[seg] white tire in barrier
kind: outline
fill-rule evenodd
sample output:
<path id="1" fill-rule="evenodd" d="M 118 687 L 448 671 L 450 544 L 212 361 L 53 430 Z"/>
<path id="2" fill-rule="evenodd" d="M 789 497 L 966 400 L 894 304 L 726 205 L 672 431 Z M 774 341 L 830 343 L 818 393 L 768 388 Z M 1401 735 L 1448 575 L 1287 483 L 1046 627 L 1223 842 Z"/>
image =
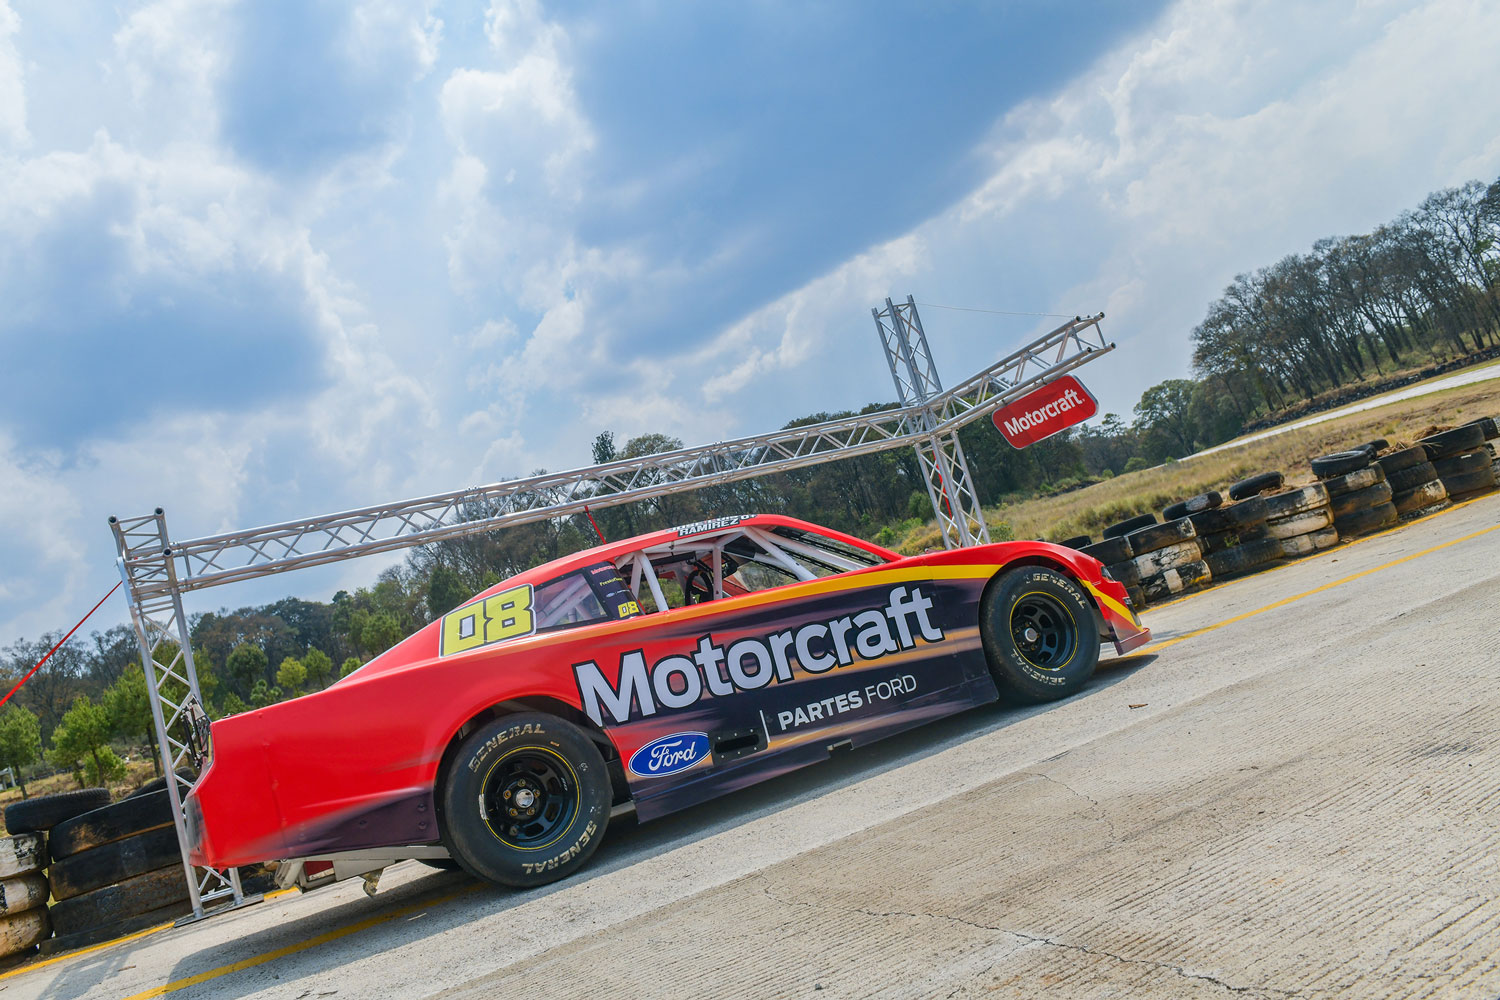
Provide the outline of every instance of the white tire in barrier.
<path id="1" fill-rule="evenodd" d="M 1285 556 L 1292 558 L 1308 555 L 1330 547 L 1338 543 L 1339 535 L 1335 528 L 1329 527 L 1312 532 L 1281 539 L 1282 550 Z"/>
<path id="2" fill-rule="evenodd" d="M 18 913 L 45 905 L 49 897 L 49 885 L 44 875 L 39 872 L 33 872 L 0 880 L 0 915 Z"/>
<path id="3" fill-rule="evenodd" d="M 0 917 L 0 956 L 12 955 L 30 948 L 51 935 L 50 918 L 46 907 L 39 907 L 18 913 Z"/>
<path id="4" fill-rule="evenodd" d="M 1267 522 L 1266 529 L 1268 537 L 1283 539 L 1304 535 L 1329 527 L 1333 522 L 1333 514 L 1330 506 L 1325 502 L 1322 506 L 1303 511 L 1299 513 Z"/>
<path id="5" fill-rule="evenodd" d="M 44 835 L 39 833 L 22 833 L 0 839 L 0 878 L 7 878 L 17 875 L 40 870 L 44 866 L 46 858 Z"/>
<path id="6" fill-rule="evenodd" d="M 1203 560 L 1201 546 L 1197 539 L 1189 539 L 1144 554 L 1135 558 L 1133 562 L 1142 579 L 1161 573 L 1165 570 Z"/>
<path id="7" fill-rule="evenodd" d="M 1319 507 L 1328 505 L 1330 498 L 1324 483 L 1318 482 L 1304 487 L 1264 498 L 1268 511 L 1268 520 L 1284 519 Z"/>

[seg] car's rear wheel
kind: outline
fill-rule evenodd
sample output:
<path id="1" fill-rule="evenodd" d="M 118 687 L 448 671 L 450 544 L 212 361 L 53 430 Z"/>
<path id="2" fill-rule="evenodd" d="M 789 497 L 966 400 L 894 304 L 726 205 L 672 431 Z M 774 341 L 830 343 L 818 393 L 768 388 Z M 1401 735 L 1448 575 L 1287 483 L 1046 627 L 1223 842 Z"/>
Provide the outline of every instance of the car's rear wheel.
<path id="1" fill-rule="evenodd" d="M 445 842 L 454 861 L 475 876 L 504 886 L 533 887 L 564 878 L 581 868 L 597 848 L 607 828 L 612 792 L 604 760 L 597 747 L 579 727 L 547 714 L 505 715 L 480 726 L 465 739 L 449 770 L 442 791 Z"/>
<path id="2" fill-rule="evenodd" d="M 1090 679 L 1098 662 L 1099 636 L 1094 610 L 1079 584 L 1064 574 L 1048 567 L 1028 566 L 1002 573 L 988 588 L 981 603 L 981 634 L 990 669 L 1002 696 L 1014 701 L 1034 703 L 1062 698 L 1079 690 Z"/>

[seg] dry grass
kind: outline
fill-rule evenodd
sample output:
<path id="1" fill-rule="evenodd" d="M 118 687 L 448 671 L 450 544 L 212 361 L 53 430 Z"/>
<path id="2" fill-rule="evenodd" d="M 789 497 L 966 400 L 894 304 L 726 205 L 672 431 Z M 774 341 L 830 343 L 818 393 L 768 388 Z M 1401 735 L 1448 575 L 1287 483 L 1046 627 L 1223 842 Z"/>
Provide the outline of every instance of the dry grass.
<path id="1" fill-rule="evenodd" d="M 1201 457 L 1125 474 L 1065 495 L 1031 499 L 984 510 L 994 538 L 1042 538 L 1053 542 L 1083 534 L 1098 538 L 1105 526 L 1136 514 L 1158 511 L 1167 504 L 1210 490 L 1225 491 L 1230 483 L 1253 473 L 1280 469 L 1291 485 L 1313 481 L 1309 459 L 1377 438 L 1386 438 L 1394 448 L 1410 443 L 1427 434 L 1483 416 L 1500 415 L 1500 380 L 1494 380 L 1379 407 Z M 895 547 L 904 554 L 942 545 L 935 524 L 927 524 L 908 533 Z"/>

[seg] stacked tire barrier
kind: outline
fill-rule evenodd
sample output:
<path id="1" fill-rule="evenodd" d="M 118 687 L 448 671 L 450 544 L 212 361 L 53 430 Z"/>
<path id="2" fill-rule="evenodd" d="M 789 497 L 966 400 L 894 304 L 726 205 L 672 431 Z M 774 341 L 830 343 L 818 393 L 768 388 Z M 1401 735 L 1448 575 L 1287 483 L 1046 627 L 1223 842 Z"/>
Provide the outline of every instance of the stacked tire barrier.
<path id="1" fill-rule="evenodd" d="M 1328 495 L 1333 527 L 1337 538 L 1353 537 L 1396 524 L 1400 513 L 1393 502 L 1393 491 L 1384 468 L 1377 463 L 1376 453 L 1387 444 L 1381 440 L 1366 447 L 1313 460 L 1312 465 Z"/>
<path id="2" fill-rule="evenodd" d="M 52 921 L 56 937 L 45 945 L 43 951 L 59 951 L 84 946 L 161 923 L 191 911 L 167 789 L 155 781 L 118 802 L 84 812 L 54 827 L 49 837 L 50 866 L 47 875 L 53 898 Z"/>
<path id="3" fill-rule="evenodd" d="M 1485 418 L 1479 421 L 1421 439 L 1420 444 L 1425 447 L 1438 480 L 1442 485 L 1449 500 L 1461 500 L 1493 489 L 1497 486 L 1493 451 L 1486 447 L 1486 433 L 1495 429 L 1494 418 Z"/>
<path id="4" fill-rule="evenodd" d="M 52 936 L 53 928 L 48 906 L 50 887 L 45 872 L 48 856 L 48 835 L 53 828 L 74 816 L 108 802 L 108 792 L 102 789 L 87 789 L 23 800 L 6 807 L 4 814 L 8 836 L 0 840 L 0 958 L 15 960 L 29 955 Z"/>
<path id="5" fill-rule="evenodd" d="M 1436 512 L 1460 501 L 1500 487 L 1500 421 L 1490 416 L 1422 438 L 1414 447 L 1392 449 L 1386 440 L 1369 441 L 1347 450 L 1311 460 L 1318 482 L 1285 490 L 1281 472 L 1264 472 L 1241 480 L 1228 487 L 1228 501 L 1215 490 L 1165 506 L 1161 521 L 1147 513 L 1109 526 L 1097 544 L 1084 535 L 1061 543 L 1100 559 L 1111 577 L 1124 584 L 1137 609 L 1202 584 L 1259 570 L 1277 561 L 1308 556 L 1351 538 Z"/>

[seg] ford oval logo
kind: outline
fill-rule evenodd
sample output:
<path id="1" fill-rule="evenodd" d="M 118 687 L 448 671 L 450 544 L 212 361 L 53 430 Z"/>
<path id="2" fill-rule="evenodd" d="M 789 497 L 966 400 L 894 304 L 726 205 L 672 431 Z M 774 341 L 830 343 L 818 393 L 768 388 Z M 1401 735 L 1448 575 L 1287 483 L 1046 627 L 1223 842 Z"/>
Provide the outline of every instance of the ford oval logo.
<path id="1" fill-rule="evenodd" d="M 663 736 L 643 746 L 631 756 L 628 769 L 634 774 L 641 777 L 656 777 L 683 771 L 709 756 L 709 740 L 704 732 L 687 732 Z"/>

